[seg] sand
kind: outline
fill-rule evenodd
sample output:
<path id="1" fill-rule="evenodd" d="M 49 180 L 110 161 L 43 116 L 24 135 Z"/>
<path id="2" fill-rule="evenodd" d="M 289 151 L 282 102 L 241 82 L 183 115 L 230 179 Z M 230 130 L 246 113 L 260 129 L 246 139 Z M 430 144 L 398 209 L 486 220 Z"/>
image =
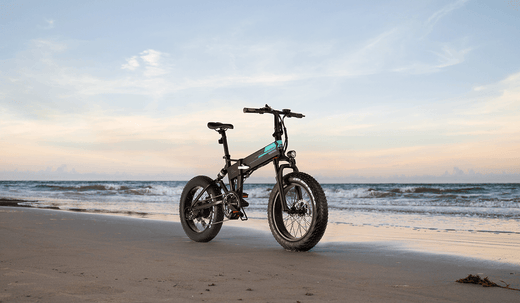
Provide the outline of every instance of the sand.
<path id="1" fill-rule="evenodd" d="M 194 243 L 186 237 L 179 223 L 114 216 L 28 208 L 0 207 L 0 302 L 290 302 L 520 302 L 520 292 L 501 288 L 487 288 L 454 282 L 471 274 L 478 274 L 498 283 L 501 279 L 516 288 L 520 288 L 520 267 L 516 265 L 395 249 L 373 242 L 320 242 L 311 252 L 297 253 L 283 250 L 267 231 L 224 225 L 219 235 L 210 243 Z"/>

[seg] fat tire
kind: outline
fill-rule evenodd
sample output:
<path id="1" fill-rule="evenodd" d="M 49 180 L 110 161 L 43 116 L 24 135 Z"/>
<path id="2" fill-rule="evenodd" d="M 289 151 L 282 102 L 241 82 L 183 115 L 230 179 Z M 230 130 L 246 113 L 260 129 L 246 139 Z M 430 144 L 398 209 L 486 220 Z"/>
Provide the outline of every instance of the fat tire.
<path id="1" fill-rule="evenodd" d="M 293 172 L 283 177 L 284 189 L 284 194 L 288 194 L 293 189 L 300 187 L 304 193 L 305 191 L 309 201 L 305 204 L 311 203 L 312 209 L 309 211 L 311 215 L 309 226 L 305 233 L 300 236 L 291 234 L 292 228 L 285 225 L 284 220 L 284 216 L 291 216 L 286 212 L 284 213 L 281 206 L 281 201 L 279 197 L 279 190 L 277 185 L 274 186 L 269 199 L 268 210 L 268 220 L 271 231 L 274 237 L 279 244 L 287 250 L 296 251 L 307 251 L 314 247 L 321 239 L 325 232 L 328 220 L 328 207 L 326 197 L 320 184 L 311 176 L 302 172 Z M 288 206 L 292 207 L 291 199 L 286 196 Z M 304 220 L 301 215 L 300 220 Z M 294 215 L 295 220 L 298 220 Z"/>
<path id="2" fill-rule="evenodd" d="M 217 205 L 207 209 L 206 213 L 202 213 L 198 220 L 208 220 L 208 225 L 199 229 L 196 225 L 197 218 L 193 219 L 189 219 L 188 216 L 191 210 L 191 203 L 196 197 L 199 191 L 209 185 L 206 193 L 200 199 L 204 199 L 208 197 L 208 195 L 214 198 L 218 196 L 221 192 L 218 186 L 215 185 L 212 179 L 206 176 L 198 176 L 191 179 L 184 187 L 179 205 L 179 213 L 182 226 L 187 236 L 192 240 L 198 242 L 209 242 L 218 234 L 222 226 L 222 223 L 224 216 L 222 205 Z"/>

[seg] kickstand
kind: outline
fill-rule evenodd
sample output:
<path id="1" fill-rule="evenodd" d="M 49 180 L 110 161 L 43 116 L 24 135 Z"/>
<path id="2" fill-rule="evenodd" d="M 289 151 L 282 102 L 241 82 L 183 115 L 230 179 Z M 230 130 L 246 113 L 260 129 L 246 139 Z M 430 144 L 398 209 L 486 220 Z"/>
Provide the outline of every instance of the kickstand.
<path id="1" fill-rule="evenodd" d="M 248 220 L 248 218 L 244 208 L 242 208 L 241 211 L 243 215 L 244 216 L 240 216 L 240 218 L 243 222 L 244 221 Z"/>

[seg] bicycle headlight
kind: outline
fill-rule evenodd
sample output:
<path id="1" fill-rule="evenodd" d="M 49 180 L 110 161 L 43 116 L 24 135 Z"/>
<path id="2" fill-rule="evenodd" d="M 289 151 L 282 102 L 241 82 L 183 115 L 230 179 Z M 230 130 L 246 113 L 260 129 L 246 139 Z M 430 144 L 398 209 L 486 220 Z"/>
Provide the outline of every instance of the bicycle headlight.
<path id="1" fill-rule="evenodd" d="M 292 151 L 287 152 L 287 156 L 290 158 L 294 159 L 296 156 L 296 152 L 294 150 L 290 150 Z"/>

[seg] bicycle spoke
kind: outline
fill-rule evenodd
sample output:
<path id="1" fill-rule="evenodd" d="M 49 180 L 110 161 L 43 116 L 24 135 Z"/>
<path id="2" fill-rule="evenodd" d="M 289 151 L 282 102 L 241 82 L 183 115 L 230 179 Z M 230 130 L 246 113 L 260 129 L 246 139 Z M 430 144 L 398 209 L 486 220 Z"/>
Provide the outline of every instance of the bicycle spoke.
<path id="1" fill-rule="evenodd" d="M 312 221 L 312 217 L 311 213 L 308 208 L 304 214 L 289 214 L 285 213 L 282 217 L 283 223 L 289 235 L 295 238 L 299 238 L 305 235 L 308 231 Z M 309 203 L 300 200 L 300 202 L 296 201 L 291 201 L 291 207 L 296 206 L 300 207 L 309 205 Z M 294 208 L 297 210 L 299 208 Z"/>
<path id="2" fill-rule="evenodd" d="M 304 229 L 301 223 L 301 221 L 297 221 L 298 226 L 298 230 L 300 233 L 300 235 L 302 235 L 306 232 L 301 232 L 302 229 Z"/>
<path id="3" fill-rule="evenodd" d="M 204 216 L 202 216 L 204 215 L 199 213 L 198 216 L 200 217 L 193 218 L 191 222 L 194 229 L 198 232 L 202 232 L 211 227 L 213 220 L 213 209 L 211 209 L 208 215 Z M 208 200 L 212 197 L 207 194 L 206 194 L 198 201 L 203 201 Z M 198 194 L 202 189 L 201 187 L 194 192 L 193 198 L 194 197 L 198 196 Z"/>

